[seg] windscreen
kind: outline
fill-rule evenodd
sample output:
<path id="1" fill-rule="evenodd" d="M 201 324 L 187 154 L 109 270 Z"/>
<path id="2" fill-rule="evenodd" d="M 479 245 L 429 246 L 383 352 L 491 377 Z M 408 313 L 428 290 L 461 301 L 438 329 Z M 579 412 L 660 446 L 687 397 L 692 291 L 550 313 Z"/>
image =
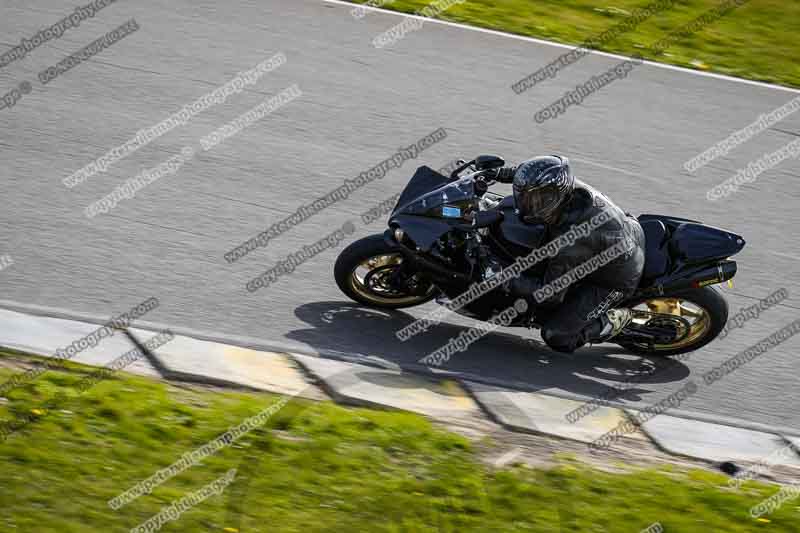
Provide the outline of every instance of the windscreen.
<path id="1" fill-rule="evenodd" d="M 445 178 L 444 183 L 440 180 L 427 178 L 435 177 L 425 173 L 423 177 L 426 181 L 416 181 L 420 174 L 418 170 L 401 197 L 395 209 L 395 213 L 432 216 L 450 218 L 460 218 L 472 210 L 472 206 L 475 196 L 473 179 L 467 178 L 455 181 L 451 181 Z M 440 174 L 433 172 L 434 175 L 442 177 Z"/>
<path id="2" fill-rule="evenodd" d="M 399 207 L 402 207 L 430 192 L 447 185 L 450 181 L 447 177 L 426 166 L 419 167 L 403 191 L 395 207 L 395 213 Z"/>

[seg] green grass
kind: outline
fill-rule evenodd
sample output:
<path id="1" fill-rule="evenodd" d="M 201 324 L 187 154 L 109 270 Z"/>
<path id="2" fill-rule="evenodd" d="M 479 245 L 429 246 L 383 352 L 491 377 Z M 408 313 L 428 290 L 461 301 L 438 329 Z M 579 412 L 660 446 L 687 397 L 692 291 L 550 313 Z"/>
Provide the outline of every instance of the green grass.
<path id="1" fill-rule="evenodd" d="M 622 35 L 600 47 L 604 51 L 629 55 L 641 53 L 645 58 L 691 68 L 699 68 L 746 78 L 800 87 L 800 33 L 797 28 L 800 17 L 800 2 L 789 0 L 752 0 L 700 31 L 678 42 L 661 55 L 655 56 L 647 47 L 707 10 L 719 4 L 721 0 L 680 0 L 671 8 L 655 15 L 630 32 Z M 439 18 L 487 28 L 577 45 L 623 21 L 634 9 L 649 5 L 649 0 L 615 0 L 611 2 L 598 2 L 594 0 L 468 0 L 443 12 Z M 428 4 L 430 0 L 395 0 L 383 7 L 411 14 Z M 529 70 L 513 76 L 514 82 L 543 66 L 532 60 Z"/>
<path id="2" fill-rule="evenodd" d="M 39 420 L 0 444 L 0 526 L 4 531 L 69 533 L 127 531 L 151 517 L 163 507 L 222 476 L 229 468 L 238 468 L 238 476 L 222 495 L 211 497 L 164 526 L 163 531 L 386 532 L 482 531 L 589 532 L 637 532 L 658 520 L 667 532 L 799 531 L 797 502 L 788 502 L 765 523 L 757 522 L 747 515 L 750 507 L 778 490 L 750 482 L 739 493 L 726 488 L 726 477 L 704 471 L 655 470 L 616 475 L 593 470 L 567 458 L 559 459 L 561 466 L 546 471 L 519 467 L 493 472 L 478 461 L 475 450 L 465 438 L 433 427 L 426 419 L 412 414 L 345 408 L 326 402 L 291 401 L 261 428 L 115 512 L 105 502 L 278 399 L 277 395 L 189 390 L 124 374 L 102 382 L 78 397 L 70 389 L 81 378 L 81 367 L 71 366 L 71 371 L 46 373 L 34 382 L 9 393 L 9 401 L 0 404 L 0 419 L 38 411 Z M 71 397 L 63 406 L 50 412 L 40 410 L 44 401 L 60 390 Z M 5 380 L 12 370 L 0 367 L 0 379 Z"/>

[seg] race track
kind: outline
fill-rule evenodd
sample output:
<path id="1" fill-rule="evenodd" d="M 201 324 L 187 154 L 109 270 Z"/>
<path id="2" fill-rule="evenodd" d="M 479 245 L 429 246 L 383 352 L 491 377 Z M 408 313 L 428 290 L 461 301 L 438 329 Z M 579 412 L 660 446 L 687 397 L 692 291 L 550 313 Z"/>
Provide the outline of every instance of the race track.
<path id="1" fill-rule="evenodd" d="M 351 6 L 317 0 L 237 0 L 233 2 L 122 0 L 0 70 L 0 95 L 28 80 L 33 89 L 11 108 L 0 110 L 0 179 L 4 194 L 0 254 L 9 254 L 15 263 L 0 272 L 1 300 L 105 317 L 123 310 L 156 295 L 162 305 L 144 319 L 148 322 L 296 346 L 301 350 L 330 350 L 374 356 L 402 364 L 414 362 L 454 337 L 468 321 L 456 320 L 400 345 L 392 333 L 432 306 L 406 313 L 385 313 L 359 308 L 347 301 L 332 281 L 332 265 L 342 245 L 317 255 L 269 287 L 250 294 L 244 284 L 291 253 L 351 221 L 357 230 L 347 241 L 384 230 L 382 222 L 364 225 L 359 214 L 400 190 L 419 163 L 439 168 L 455 158 L 496 152 L 512 163 L 536 154 L 557 153 L 570 156 L 576 174 L 634 213 L 654 212 L 694 218 L 741 233 L 747 239 L 734 289 L 724 288 L 733 312 L 785 287 L 790 298 L 636 390 L 625 400 L 640 405 L 655 401 L 799 317 L 800 302 L 799 163 L 788 159 L 726 199 L 710 203 L 705 192 L 765 153 L 775 151 L 800 136 L 800 114 L 793 115 L 692 175 L 683 170 L 683 162 L 798 95 L 793 91 L 644 65 L 551 120 L 537 125 L 532 115 L 582 82 L 618 63 L 619 59 L 594 54 L 519 96 L 509 86 L 565 51 L 561 47 L 431 22 L 389 47 L 376 50 L 371 39 L 402 20 L 400 15 L 374 12 L 359 20 L 350 15 Z M 492 381 L 565 395 L 593 396 L 639 367 L 639 359 L 597 346 L 566 357 L 542 348 L 537 335 L 505 332 L 490 335 L 447 363 L 447 371 L 476 373 Z M 687 400 L 682 410 L 800 431 L 799 341 L 792 338 Z M 279 51 L 286 55 L 286 63 L 222 104 L 215 105 L 79 186 L 67 189 L 62 180 L 112 148 Z M 370 184 L 230 265 L 222 255 L 291 213 L 442 126 L 447 138 Z M 4 51 L 70 13 L 62 2 L 7 0 L 0 9 L 0 40 Z M 83 208 L 105 196 L 125 180 L 178 154 L 183 146 L 193 146 L 198 154 L 175 174 L 160 178 L 106 214 L 87 219 Z M 206 153 L 200 149 L 199 139 L 295 83 L 303 94 Z M 43 86 L 37 74 L 120 25 L 133 17 L 141 28 Z"/>

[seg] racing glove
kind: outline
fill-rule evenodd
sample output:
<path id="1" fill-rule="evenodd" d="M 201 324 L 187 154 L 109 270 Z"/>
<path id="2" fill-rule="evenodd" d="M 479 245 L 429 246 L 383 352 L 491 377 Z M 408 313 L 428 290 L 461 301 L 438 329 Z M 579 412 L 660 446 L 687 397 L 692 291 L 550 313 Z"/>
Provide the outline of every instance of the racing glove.
<path id="1" fill-rule="evenodd" d="M 516 166 L 512 166 L 510 167 L 503 167 L 497 170 L 495 178 L 496 181 L 502 183 L 512 183 L 513 181 L 514 174 L 516 170 Z"/>

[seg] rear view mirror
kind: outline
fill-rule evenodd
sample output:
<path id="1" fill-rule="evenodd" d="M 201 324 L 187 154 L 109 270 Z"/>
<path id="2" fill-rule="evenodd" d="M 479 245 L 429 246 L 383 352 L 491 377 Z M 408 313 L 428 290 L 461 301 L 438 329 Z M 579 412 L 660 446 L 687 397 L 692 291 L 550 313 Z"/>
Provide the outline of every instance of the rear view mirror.
<path id="1" fill-rule="evenodd" d="M 498 156 L 490 155 L 479 155 L 475 160 L 475 167 L 478 171 L 497 168 L 503 167 L 505 163 L 503 159 Z"/>

